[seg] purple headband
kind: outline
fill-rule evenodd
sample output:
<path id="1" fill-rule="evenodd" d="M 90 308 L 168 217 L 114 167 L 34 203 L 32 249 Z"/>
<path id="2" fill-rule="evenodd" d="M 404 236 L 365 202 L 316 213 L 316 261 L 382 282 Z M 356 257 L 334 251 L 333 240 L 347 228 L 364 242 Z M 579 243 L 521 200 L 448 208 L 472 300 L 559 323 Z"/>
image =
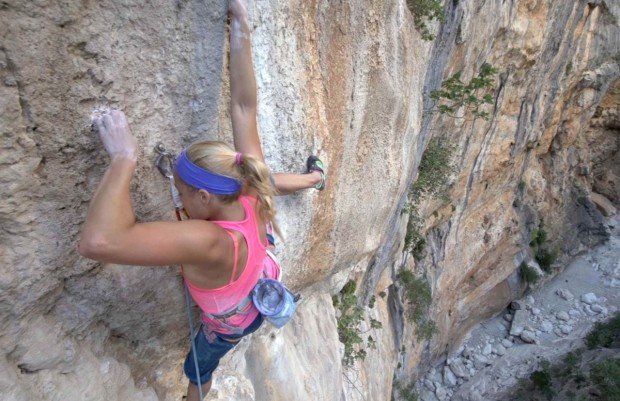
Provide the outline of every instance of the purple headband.
<path id="1" fill-rule="evenodd" d="M 219 174 L 213 173 L 198 166 L 189 159 L 185 150 L 177 158 L 175 162 L 175 169 L 178 176 L 188 185 L 194 188 L 200 189 L 204 189 L 211 193 L 219 195 L 231 195 L 239 193 L 241 189 L 241 184 L 237 179 Z"/>

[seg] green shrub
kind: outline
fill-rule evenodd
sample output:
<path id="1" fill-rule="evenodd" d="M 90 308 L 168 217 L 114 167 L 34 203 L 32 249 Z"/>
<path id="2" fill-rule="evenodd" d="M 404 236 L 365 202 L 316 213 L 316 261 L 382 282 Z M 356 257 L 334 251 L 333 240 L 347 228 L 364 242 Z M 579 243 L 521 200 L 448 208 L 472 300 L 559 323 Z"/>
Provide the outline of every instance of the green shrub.
<path id="1" fill-rule="evenodd" d="M 483 105 L 493 104 L 493 97 L 491 93 L 494 91 L 494 76 L 498 70 L 484 62 L 477 76 L 473 77 L 469 82 L 465 83 L 461 80 L 461 72 L 459 71 L 449 78 L 443 81 L 440 89 L 431 92 L 431 97 L 436 103 L 435 109 L 440 113 L 455 118 L 464 118 L 468 113 L 472 115 L 474 119 L 479 118 L 486 120 L 490 119 L 490 114 L 482 109 Z M 455 113 L 464 106 L 465 113 L 458 117 Z"/>
<path id="2" fill-rule="evenodd" d="M 403 213 L 409 213 L 409 218 L 407 224 L 405 239 L 405 246 L 404 250 L 412 255 L 415 259 L 419 260 L 423 257 L 426 244 L 426 239 L 422 231 L 422 219 L 416 206 L 424 196 L 435 197 L 447 200 L 447 195 L 446 191 L 450 177 L 454 170 L 452 161 L 454 152 L 456 148 L 454 145 L 449 143 L 447 138 L 434 137 L 429 143 L 423 154 L 418 171 L 418 176 L 416 180 L 411 186 L 409 190 L 409 199 L 403 210 Z"/>
<path id="3" fill-rule="evenodd" d="M 551 400 L 554 394 L 552 387 L 552 378 L 550 368 L 550 364 L 547 360 L 542 360 L 540 365 L 541 365 L 539 370 L 535 371 L 530 375 L 530 379 L 536 388 L 550 400 Z"/>
<path id="4" fill-rule="evenodd" d="M 586 338 L 586 344 L 590 350 L 599 347 L 603 347 L 608 348 L 612 347 L 616 348 L 620 347 L 620 312 L 607 322 L 597 322 Z"/>
<path id="5" fill-rule="evenodd" d="M 538 273 L 535 269 L 524 262 L 522 262 L 520 266 L 520 269 L 521 275 L 524 281 L 529 285 L 535 285 L 538 281 L 540 277 Z"/>
<path id="6" fill-rule="evenodd" d="M 557 260 L 558 252 L 554 250 L 553 251 L 548 248 L 548 235 L 544 228 L 544 222 L 541 220 L 539 227 L 533 230 L 531 236 L 530 245 L 534 252 L 534 256 L 543 271 L 550 273 L 553 271 L 552 267 L 556 260 Z"/>
<path id="7" fill-rule="evenodd" d="M 436 37 L 431 33 L 427 24 L 433 20 L 444 21 L 444 11 L 440 0 L 407 0 L 407 6 L 413 16 L 415 28 L 421 35 L 424 40 L 432 40 Z"/>
<path id="8" fill-rule="evenodd" d="M 412 206 L 407 209 L 409 214 L 409 218 L 407 222 L 404 247 L 404 251 L 410 253 L 417 261 L 423 257 L 426 243 L 426 239 L 421 232 L 421 220 L 417 208 Z"/>
<path id="9" fill-rule="evenodd" d="M 339 294 L 335 295 L 332 299 L 334 307 L 338 309 L 337 328 L 340 342 L 344 344 L 344 352 L 342 360 L 343 365 L 347 368 L 353 366 L 356 360 L 364 360 L 367 354 L 366 347 L 374 349 L 376 344 L 374 338 L 369 335 L 366 340 L 366 345 L 362 337 L 363 333 L 360 326 L 364 318 L 364 311 L 358 304 L 358 297 L 355 295 L 356 285 L 354 281 L 349 281 L 342 289 Z M 371 329 L 375 329 L 382 328 L 382 324 L 377 320 L 370 318 Z"/>
<path id="10" fill-rule="evenodd" d="M 404 297 L 407 305 L 407 317 L 416 324 L 416 331 L 419 338 L 430 340 L 436 331 L 436 326 L 434 322 L 428 319 L 428 313 L 432 300 L 432 295 L 429 282 L 424 278 L 416 278 L 412 272 L 404 270 L 397 275 L 397 281 L 403 290 Z"/>
<path id="11" fill-rule="evenodd" d="M 512 394 L 507 394 L 507 400 L 517 400 L 538 401 L 544 399 L 555 401 L 584 401 L 588 400 L 609 401 L 620 401 L 620 359 L 609 359 L 598 362 L 590 356 L 584 361 L 585 365 L 582 365 L 582 357 L 583 349 L 579 349 L 564 356 L 563 361 L 552 366 L 545 360 L 541 361 L 539 369 L 532 373 L 527 380 L 520 379 Z M 592 387 L 597 387 L 601 395 L 595 398 L 590 397 Z M 591 370 L 589 375 L 582 374 L 582 370 Z"/>
<path id="12" fill-rule="evenodd" d="M 557 257 L 557 251 L 551 251 L 545 248 L 540 248 L 536 251 L 535 258 L 540 266 L 544 271 L 548 273 L 552 272 L 552 264 L 556 261 Z"/>
<path id="13" fill-rule="evenodd" d="M 404 270 L 397 274 L 397 278 L 404 291 L 405 298 L 408 305 L 408 316 L 416 323 L 421 321 L 431 304 L 432 300 L 432 296 L 429 283 L 425 278 L 416 278 L 411 271 Z"/>
<path id="14" fill-rule="evenodd" d="M 404 387 L 399 381 L 394 380 L 392 396 L 392 401 L 397 399 L 403 401 L 418 401 L 418 393 L 414 382 Z M 395 394 L 399 395 L 396 399 Z"/>
<path id="15" fill-rule="evenodd" d="M 569 352 L 563 359 L 563 364 L 559 364 L 557 367 L 557 376 L 564 378 L 572 377 L 578 374 L 578 368 L 582 358 L 582 351 L 583 350 L 579 349 L 573 352 Z"/>
<path id="16" fill-rule="evenodd" d="M 543 245 L 547 240 L 547 233 L 544 229 L 543 224 L 542 220 L 537 228 L 532 231 L 530 245 L 532 247 L 537 247 Z"/>
<path id="17" fill-rule="evenodd" d="M 412 185 L 409 192 L 410 204 L 414 204 L 418 202 L 422 196 L 446 198 L 445 191 L 451 175 L 454 171 L 452 160 L 456 147 L 447 137 L 439 136 L 431 139 L 422 156 L 418 171 L 418 176 L 416 180 Z"/>
<path id="18" fill-rule="evenodd" d="M 601 392 L 600 401 L 616 401 L 620 400 L 620 359 L 609 359 L 598 363 L 593 366 L 590 375 L 593 382 Z"/>
<path id="19" fill-rule="evenodd" d="M 430 340 L 437 331 L 437 328 L 435 322 L 430 320 L 426 320 L 417 325 L 417 333 L 419 337 L 426 340 Z"/>
<path id="20" fill-rule="evenodd" d="M 355 282 L 351 281 L 344 286 L 339 295 L 333 297 L 334 306 L 337 307 L 340 313 L 337 322 L 339 341 L 343 343 L 345 347 L 342 361 L 344 366 L 348 367 L 352 366 L 357 359 L 364 359 L 367 352 L 359 348 L 359 345 L 364 343 L 360 334 L 360 324 L 363 319 L 363 309 L 357 305 L 358 301 L 355 291 L 356 287 Z"/>

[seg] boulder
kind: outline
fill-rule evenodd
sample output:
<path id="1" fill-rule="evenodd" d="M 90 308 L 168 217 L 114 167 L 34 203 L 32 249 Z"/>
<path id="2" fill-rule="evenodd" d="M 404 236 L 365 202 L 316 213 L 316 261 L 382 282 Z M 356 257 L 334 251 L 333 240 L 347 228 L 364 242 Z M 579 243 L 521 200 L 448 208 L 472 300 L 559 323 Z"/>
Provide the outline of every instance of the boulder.
<path id="1" fill-rule="evenodd" d="M 461 378 L 465 378 L 469 377 L 468 371 L 463 362 L 460 358 L 456 358 L 450 365 L 450 369 L 456 377 Z"/>
<path id="2" fill-rule="evenodd" d="M 484 401 L 484 399 L 478 390 L 473 390 L 469 398 L 469 401 Z"/>
<path id="3" fill-rule="evenodd" d="M 444 368 L 443 375 L 443 382 L 445 386 L 450 387 L 454 387 L 457 383 L 457 378 L 451 370 L 449 366 L 445 366 Z"/>
<path id="4" fill-rule="evenodd" d="M 527 343 L 535 343 L 536 339 L 535 333 L 528 330 L 524 330 L 520 335 L 521 340 L 522 340 Z"/>
<path id="5" fill-rule="evenodd" d="M 592 310 L 590 306 L 591 305 L 585 305 L 583 308 L 584 312 L 589 316 L 594 316 L 598 314 Z"/>
<path id="6" fill-rule="evenodd" d="M 548 333 L 552 331 L 553 329 L 553 324 L 547 320 L 544 320 L 541 324 L 541 331 Z"/>
<path id="7" fill-rule="evenodd" d="M 591 305 L 597 302 L 597 298 L 595 294 L 593 293 L 588 293 L 584 294 L 580 297 L 581 301 L 589 305 Z"/>
<path id="8" fill-rule="evenodd" d="M 438 401 L 438 399 L 435 395 L 434 391 L 432 392 L 425 389 L 424 388 L 422 392 L 421 390 L 420 399 L 422 401 Z"/>
<path id="9" fill-rule="evenodd" d="M 510 335 L 517 336 L 521 334 L 525 327 L 528 322 L 528 312 L 524 309 L 520 309 L 515 311 L 513 318 L 511 327 L 510 331 Z"/>
<path id="10" fill-rule="evenodd" d="M 474 365 L 476 369 L 482 369 L 487 366 L 491 364 L 491 361 L 486 357 L 480 354 L 478 354 L 474 356 Z"/>
<path id="11" fill-rule="evenodd" d="M 447 398 L 447 394 L 446 390 L 442 387 L 438 387 L 435 391 L 435 394 L 438 400 L 439 399 L 441 401 L 445 400 Z"/>
<path id="12" fill-rule="evenodd" d="M 572 309 L 568 311 L 569 316 L 574 319 L 578 318 L 582 315 L 579 311 L 575 309 Z"/>
<path id="13" fill-rule="evenodd" d="M 617 213 L 617 209 L 613 205 L 611 201 L 604 196 L 593 191 L 590 195 L 591 200 L 595 204 L 597 208 L 603 215 L 607 217 L 615 215 Z"/>
<path id="14" fill-rule="evenodd" d="M 558 289 L 557 291 L 556 289 L 556 294 L 565 300 L 570 301 L 574 299 L 574 295 L 567 289 Z"/>

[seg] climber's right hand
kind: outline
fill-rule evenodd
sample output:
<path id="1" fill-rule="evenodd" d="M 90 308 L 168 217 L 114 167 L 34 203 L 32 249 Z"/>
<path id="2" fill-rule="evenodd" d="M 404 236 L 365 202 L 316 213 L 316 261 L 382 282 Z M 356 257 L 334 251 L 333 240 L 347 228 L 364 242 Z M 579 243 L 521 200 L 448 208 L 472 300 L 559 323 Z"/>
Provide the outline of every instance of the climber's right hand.
<path id="1" fill-rule="evenodd" d="M 111 111 L 94 112 L 92 119 L 92 123 L 97 127 L 99 135 L 106 149 L 112 160 L 121 158 L 137 161 L 137 144 L 135 139 L 130 130 L 125 114 L 119 110 L 109 110 Z"/>

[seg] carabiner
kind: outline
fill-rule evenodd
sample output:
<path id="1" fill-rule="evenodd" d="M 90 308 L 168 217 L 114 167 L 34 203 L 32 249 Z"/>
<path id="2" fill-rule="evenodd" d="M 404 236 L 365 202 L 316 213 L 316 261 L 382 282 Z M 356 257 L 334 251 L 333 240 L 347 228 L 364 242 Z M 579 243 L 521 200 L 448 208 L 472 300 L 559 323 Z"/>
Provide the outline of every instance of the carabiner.
<path id="1" fill-rule="evenodd" d="M 166 149 L 163 143 L 159 142 L 154 148 L 155 151 L 158 155 L 155 161 L 156 166 L 162 175 L 168 178 L 173 178 L 174 155 Z"/>

